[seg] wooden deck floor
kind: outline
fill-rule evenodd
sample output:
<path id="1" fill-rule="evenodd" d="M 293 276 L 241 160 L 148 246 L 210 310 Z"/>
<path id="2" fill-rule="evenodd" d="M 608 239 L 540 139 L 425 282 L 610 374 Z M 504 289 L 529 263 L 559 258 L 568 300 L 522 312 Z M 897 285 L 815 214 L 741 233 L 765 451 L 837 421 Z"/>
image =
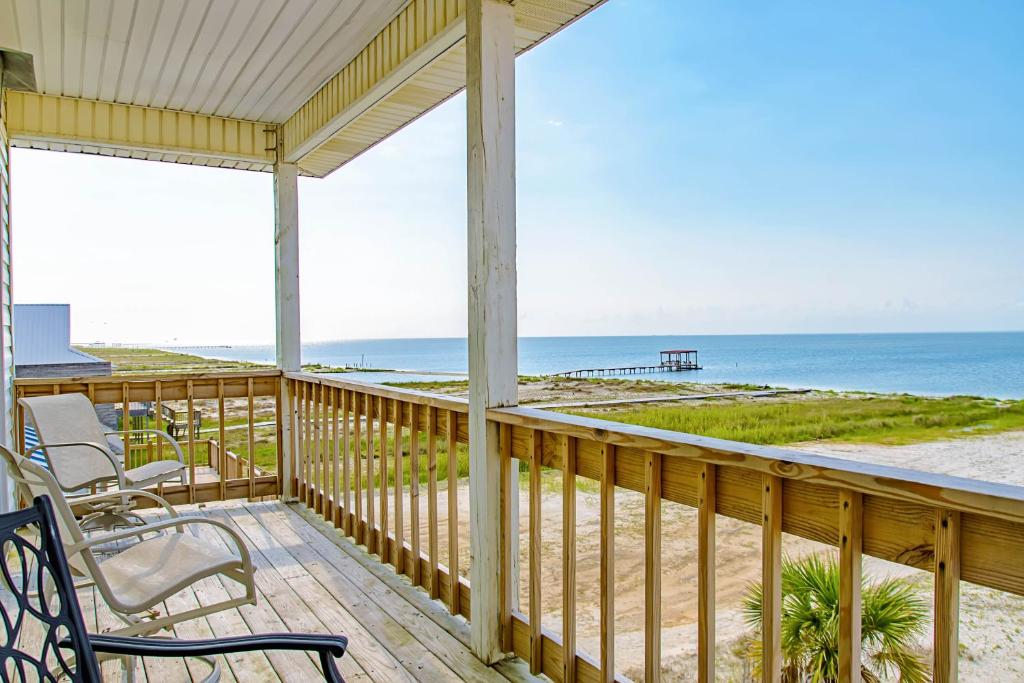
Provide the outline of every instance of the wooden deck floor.
<path id="1" fill-rule="evenodd" d="M 339 664 L 346 681 L 498 681 L 531 679 L 522 662 L 513 660 L 488 669 L 467 649 L 468 627 L 464 621 L 452 619 L 439 605 L 383 567 L 374 567 L 368 555 L 329 529 L 315 527 L 295 507 L 276 502 L 235 502 L 179 507 L 181 514 L 198 514 L 224 521 L 235 527 L 249 546 L 256 572 L 258 604 L 218 613 L 178 625 L 174 634 L 182 638 L 201 638 L 267 632 L 295 631 L 346 634 L 350 640 L 349 650 Z M 253 681 L 321 681 L 317 662 L 303 653 L 255 653 L 221 657 L 222 680 L 249 683 Z M 199 681 L 210 671 L 208 666 L 199 661 L 149 659 L 136 664 L 138 681 Z M 241 594 L 241 589 L 231 581 L 209 578 L 166 602 L 169 613 L 223 600 L 229 594 Z M 118 624 L 89 588 L 79 592 L 89 630 L 101 631 Z M 117 661 L 104 663 L 104 680 L 119 680 L 122 666 Z M 212 528 L 203 537 L 220 538 Z"/>

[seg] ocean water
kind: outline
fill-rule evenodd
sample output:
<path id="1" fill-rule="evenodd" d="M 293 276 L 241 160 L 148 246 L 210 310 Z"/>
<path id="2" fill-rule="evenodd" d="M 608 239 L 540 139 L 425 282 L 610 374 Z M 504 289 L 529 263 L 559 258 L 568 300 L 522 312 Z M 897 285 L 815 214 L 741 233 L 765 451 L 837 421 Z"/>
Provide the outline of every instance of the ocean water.
<path id="1" fill-rule="evenodd" d="M 700 371 L 630 376 L 644 379 L 666 381 L 729 382 L 791 387 L 945 395 L 962 394 L 1006 398 L 1024 398 L 1024 332 L 976 333 L 854 334 L 563 337 L 527 337 L 519 341 L 519 366 L 521 374 L 545 374 L 576 369 L 658 364 L 661 349 L 691 348 L 699 350 Z M 345 377 L 375 382 L 445 378 L 447 373 L 465 373 L 467 368 L 466 339 L 382 339 L 312 343 L 303 345 L 303 362 L 410 371 L 414 374 L 375 372 L 356 373 Z M 187 347 L 176 350 L 225 359 L 274 362 L 273 346 Z"/>

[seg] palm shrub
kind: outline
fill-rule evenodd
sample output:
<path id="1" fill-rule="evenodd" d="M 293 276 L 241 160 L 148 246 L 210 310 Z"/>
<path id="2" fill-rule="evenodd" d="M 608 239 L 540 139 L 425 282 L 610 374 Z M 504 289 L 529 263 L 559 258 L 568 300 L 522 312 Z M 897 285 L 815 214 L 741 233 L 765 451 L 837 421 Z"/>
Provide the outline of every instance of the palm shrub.
<path id="1" fill-rule="evenodd" d="M 784 558 L 782 568 L 782 596 L 781 635 L 784 683 L 832 683 L 838 681 L 839 661 L 839 565 L 832 559 L 811 555 L 797 560 Z M 873 683 L 895 676 L 904 683 L 925 682 L 929 677 L 923 660 L 915 651 L 916 642 L 925 632 L 928 613 L 927 604 L 906 580 L 887 578 L 874 582 L 862 581 L 862 680 Z M 756 632 L 746 647 L 746 654 L 752 661 L 756 675 L 760 676 L 761 648 L 762 584 L 751 584 L 744 599 L 743 610 L 746 622 Z"/>

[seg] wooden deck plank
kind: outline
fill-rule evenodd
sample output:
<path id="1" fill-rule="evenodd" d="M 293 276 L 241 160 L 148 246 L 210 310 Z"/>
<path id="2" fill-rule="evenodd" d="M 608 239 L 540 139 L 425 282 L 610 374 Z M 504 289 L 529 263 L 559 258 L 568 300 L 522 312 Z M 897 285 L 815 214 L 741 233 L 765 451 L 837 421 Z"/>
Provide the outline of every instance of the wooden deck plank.
<path id="1" fill-rule="evenodd" d="M 226 656 L 227 662 L 236 679 L 245 683 L 252 681 L 280 681 L 273 664 L 263 652 L 252 653 L 238 653 Z M 236 608 L 207 615 L 206 619 L 216 637 L 260 633 L 250 627 Z M 232 582 L 228 579 L 224 580 L 220 577 L 210 577 L 197 583 L 193 588 L 196 597 L 200 604 L 207 605 L 225 601 L 233 597 L 222 581 Z M 195 527 L 201 537 L 212 543 L 223 543 L 223 539 L 218 532 L 211 528 Z M 237 595 L 243 592 L 240 586 Z M 257 599 L 262 601 L 262 596 L 258 595 Z"/>
<path id="2" fill-rule="evenodd" d="M 284 579 L 262 553 L 250 541 L 249 546 L 255 572 L 258 601 L 256 605 L 244 605 L 237 609 L 253 632 L 265 633 L 286 631 L 297 632 L 331 633 L 336 631 L 326 625 L 303 603 L 292 589 L 288 580 Z M 286 681 L 318 680 L 321 676 L 317 665 L 309 655 L 296 652 L 280 652 L 268 651 L 267 655 L 279 676 Z M 347 654 L 338 661 L 339 668 L 346 680 L 353 680 L 361 676 L 365 680 L 369 680 L 358 661 Z M 200 513 L 225 522 L 241 534 L 224 509 L 204 509 Z M 245 590 L 233 581 L 227 580 L 222 583 L 232 596 L 241 595 Z"/>
<path id="3" fill-rule="evenodd" d="M 303 559 L 307 567 L 336 574 L 355 585 L 374 604 L 379 612 L 390 615 L 404 625 L 424 647 L 444 663 L 464 681 L 501 681 L 502 677 L 473 656 L 466 646 L 436 624 L 426 615 L 364 568 L 324 534 L 330 531 L 314 528 L 292 509 L 272 503 L 254 503 L 246 506 L 251 510 L 260 510 L 261 520 L 273 528 L 273 534 L 293 548 L 302 548 L 306 554 Z"/>
<path id="4" fill-rule="evenodd" d="M 461 678 L 412 635 L 407 627 L 386 610 L 378 609 L 368 601 L 368 596 L 345 575 L 326 562 L 301 539 L 273 515 L 273 508 L 255 505 L 244 507 L 232 507 L 227 511 L 251 539 L 262 535 L 269 542 L 277 545 L 292 557 L 291 561 L 307 570 L 306 578 L 290 582 L 303 597 L 324 616 L 329 612 L 345 612 L 336 616 L 331 614 L 331 622 L 336 623 L 350 638 L 350 651 L 353 655 L 372 641 L 364 641 L 357 634 L 363 629 L 406 670 L 409 677 L 420 680 L 457 681 Z M 349 626 L 348 620 L 356 621 L 363 628 Z"/>
<path id="5" fill-rule="evenodd" d="M 343 633 L 349 637 L 351 642 L 373 643 L 376 639 L 304 570 L 284 547 L 279 543 L 240 506 L 208 506 L 207 514 L 234 527 L 249 545 L 254 565 L 258 567 L 256 574 L 261 590 L 269 599 L 273 596 L 280 604 L 275 608 L 291 632 Z M 384 648 L 364 647 L 351 647 L 338 665 L 350 658 L 361 666 L 371 679 L 377 681 L 411 680 L 403 666 Z"/>

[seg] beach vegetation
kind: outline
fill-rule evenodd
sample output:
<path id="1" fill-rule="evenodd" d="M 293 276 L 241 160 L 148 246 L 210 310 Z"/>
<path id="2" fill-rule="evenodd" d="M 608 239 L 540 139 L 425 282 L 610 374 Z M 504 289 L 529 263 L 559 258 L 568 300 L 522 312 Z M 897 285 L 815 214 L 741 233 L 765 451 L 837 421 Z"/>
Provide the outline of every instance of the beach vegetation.
<path id="1" fill-rule="evenodd" d="M 782 599 L 781 632 L 784 683 L 801 683 L 805 681 L 832 683 L 839 681 L 839 565 L 833 558 L 810 555 L 800 559 L 784 559 L 782 569 Z M 899 680 L 905 683 L 922 683 L 929 679 L 928 668 L 919 652 L 918 642 L 926 633 L 929 606 L 906 579 L 891 577 L 877 581 L 863 580 L 861 592 L 861 677 L 863 681 Z M 746 642 L 744 653 L 752 662 L 756 679 L 761 677 L 762 649 L 760 636 L 763 598 L 761 583 L 749 586 L 743 602 L 743 617 L 754 633 Z"/>
<path id="2" fill-rule="evenodd" d="M 826 395 L 819 398 L 784 401 L 718 401 L 667 406 L 661 405 L 631 406 L 594 411 L 571 411 L 577 415 L 748 443 L 775 445 L 817 441 L 834 441 L 898 445 L 1024 429 L 1024 401 L 1000 401 L 964 396 L 937 398 L 908 395 L 872 395 L 850 396 Z"/>

